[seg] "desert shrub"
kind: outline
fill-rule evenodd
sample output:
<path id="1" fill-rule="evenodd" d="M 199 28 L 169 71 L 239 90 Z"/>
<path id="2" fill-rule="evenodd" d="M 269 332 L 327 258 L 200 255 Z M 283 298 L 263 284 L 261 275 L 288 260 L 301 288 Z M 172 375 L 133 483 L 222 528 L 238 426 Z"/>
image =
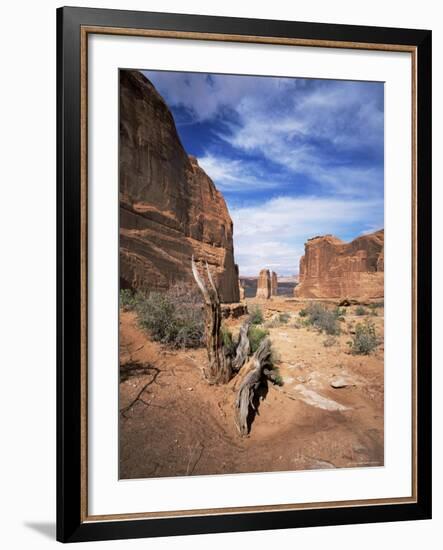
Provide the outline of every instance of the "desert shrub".
<path id="1" fill-rule="evenodd" d="M 366 319 L 366 322 L 357 324 L 355 328 L 355 333 L 352 337 L 352 341 L 348 342 L 352 353 L 356 354 L 367 355 L 374 351 L 378 344 L 378 339 L 376 333 L 374 324 Z"/>
<path id="2" fill-rule="evenodd" d="M 171 287 L 169 291 L 165 293 L 155 291 L 142 298 L 138 297 L 135 307 L 138 317 L 139 326 L 148 330 L 153 340 L 175 347 L 198 347 L 203 344 L 204 332 L 204 323 L 202 306 L 200 297 L 192 288 L 182 283 L 180 283 Z"/>
<path id="3" fill-rule="evenodd" d="M 355 310 L 355 315 L 359 316 L 363 316 L 367 314 L 367 310 L 362 306 L 357 306 Z"/>
<path id="4" fill-rule="evenodd" d="M 249 320 L 252 325 L 258 325 L 262 323 L 263 323 L 264 318 L 262 310 L 258 305 L 256 305 L 251 308 L 249 316 Z"/>
<path id="5" fill-rule="evenodd" d="M 320 303 L 312 303 L 306 308 L 307 316 L 307 320 L 310 325 L 312 325 L 321 332 L 324 332 L 329 335 L 336 335 L 340 333 L 340 329 L 337 322 L 337 317 L 335 312 L 328 309 Z"/>
<path id="6" fill-rule="evenodd" d="M 376 309 L 371 309 L 370 311 L 370 315 L 373 316 L 378 316 L 378 313 Z"/>
<path id="7" fill-rule="evenodd" d="M 291 317 L 289 313 L 283 312 L 285 313 L 280 313 L 278 317 L 279 322 L 283 324 L 287 324 L 289 321 Z"/>
<path id="8" fill-rule="evenodd" d="M 119 299 L 119 304 L 121 308 L 125 311 L 128 311 L 134 309 L 136 304 L 137 299 L 135 295 L 132 290 L 128 289 L 122 289 L 120 290 Z"/>
<path id="9" fill-rule="evenodd" d="M 346 316 L 346 309 L 345 307 L 339 308 L 341 307 L 336 307 L 334 310 L 334 315 L 339 319 L 345 316 Z"/>
<path id="10" fill-rule="evenodd" d="M 299 312 L 299 316 L 303 318 L 306 317 L 307 317 L 308 313 L 307 309 L 301 309 Z"/>
<path id="11" fill-rule="evenodd" d="M 278 368 L 274 366 L 272 369 L 272 377 L 271 379 L 274 384 L 278 386 L 283 386 L 284 382 L 283 381 L 283 377 L 282 377 Z"/>
<path id="12" fill-rule="evenodd" d="M 384 306 L 384 301 L 379 301 L 381 302 L 376 302 L 370 303 L 368 307 L 372 309 L 383 308 Z"/>
<path id="13" fill-rule="evenodd" d="M 270 320 L 265 323 L 264 324 L 265 328 L 277 328 L 281 326 L 283 324 L 287 324 L 289 321 L 291 316 L 287 313 L 282 313 L 278 315 L 277 315 Z"/>
<path id="14" fill-rule="evenodd" d="M 251 325 L 249 329 L 248 335 L 250 343 L 251 349 L 251 353 L 255 353 L 259 346 L 262 340 L 268 335 L 268 331 L 255 325 Z"/>
<path id="15" fill-rule="evenodd" d="M 235 354 L 236 348 L 236 343 L 234 342 L 232 334 L 230 330 L 223 324 L 222 323 L 221 330 L 221 334 L 224 347 L 227 353 L 227 354 L 232 356 Z"/>
<path id="16" fill-rule="evenodd" d="M 323 341 L 323 346 L 326 347 L 330 347 L 334 346 L 337 342 L 337 340 L 335 337 L 331 336 L 330 336 Z"/>

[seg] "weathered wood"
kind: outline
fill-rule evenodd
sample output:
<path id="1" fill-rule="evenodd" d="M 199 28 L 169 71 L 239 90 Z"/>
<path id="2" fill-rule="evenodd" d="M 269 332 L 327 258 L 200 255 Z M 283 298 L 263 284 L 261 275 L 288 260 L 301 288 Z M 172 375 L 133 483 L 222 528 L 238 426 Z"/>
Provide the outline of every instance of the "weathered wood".
<path id="1" fill-rule="evenodd" d="M 210 384 L 223 384 L 228 382 L 232 375 L 231 359 L 224 347 L 221 329 L 222 316 L 219 296 L 207 263 L 206 264 L 206 270 L 209 283 L 209 288 L 207 287 L 198 270 L 193 256 L 192 258 L 192 271 L 197 284 L 203 296 L 205 305 L 205 334 L 206 346 L 208 357 L 208 363 L 203 370 L 205 377 Z"/>
<path id="2" fill-rule="evenodd" d="M 255 393 L 258 389 L 263 379 L 263 369 L 270 366 L 271 350 L 271 340 L 267 337 L 261 343 L 259 347 L 245 367 L 244 366 L 239 375 L 242 378 L 235 403 L 235 421 L 239 431 L 242 436 L 246 436 L 249 431 L 249 423 L 250 409 L 255 409 L 254 404 L 254 399 Z"/>
<path id="3" fill-rule="evenodd" d="M 235 357 L 232 362 L 232 369 L 235 373 L 240 370 L 247 360 L 250 353 L 250 342 L 248 336 L 248 332 L 251 324 L 249 320 L 248 320 L 243 323 L 240 329 L 239 336 L 239 341 L 236 349 L 236 353 Z"/>

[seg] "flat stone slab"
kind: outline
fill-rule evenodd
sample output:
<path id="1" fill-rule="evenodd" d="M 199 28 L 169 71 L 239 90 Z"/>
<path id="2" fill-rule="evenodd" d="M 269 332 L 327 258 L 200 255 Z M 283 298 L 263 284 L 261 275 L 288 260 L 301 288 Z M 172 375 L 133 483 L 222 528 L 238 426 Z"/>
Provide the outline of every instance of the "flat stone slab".
<path id="1" fill-rule="evenodd" d="M 336 376 L 338 377 L 333 378 L 331 382 L 330 381 L 330 386 L 336 389 L 344 388 L 350 386 L 354 386 L 355 384 L 353 381 L 347 378 L 340 376 Z"/>
<path id="2" fill-rule="evenodd" d="M 333 400 L 328 398 L 321 395 L 315 391 L 307 388 L 302 384 L 298 384 L 293 388 L 297 393 L 299 398 L 305 403 L 315 407 L 330 411 L 342 411 L 349 410 L 349 408 Z"/>

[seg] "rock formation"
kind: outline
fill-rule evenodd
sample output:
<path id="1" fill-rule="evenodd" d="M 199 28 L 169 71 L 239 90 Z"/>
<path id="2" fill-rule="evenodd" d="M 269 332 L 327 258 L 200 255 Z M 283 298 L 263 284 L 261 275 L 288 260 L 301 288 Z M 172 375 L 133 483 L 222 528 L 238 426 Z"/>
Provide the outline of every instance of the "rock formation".
<path id="1" fill-rule="evenodd" d="M 256 298 L 265 299 L 269 299 L 271 295 L 271 278 L 270 273 L 268 269 L 262 269 L 259 274 L 257 285 Z"/>
<path id="2" fill-rule="evenodd" d="M 245 289 L 241 281 L 239 281 L 239 293 L 240 301 L 244 301 L 245 297 Z"/>
<path id="3" fill-rule="evenodd" d="M 273 270 L 271 273 L 271 296 L 277 296 L 278 294 L 278 280 L 277 275 Z"/>
<path id="4" fill-rule="evenodd" d="M 384 230 L 380 230 L 370 234 L 359 237 L 350 242 L 346 243 L 331 235 L 321 236 L 309 239 L 305 245 L 305 255 L 300 258 L 299 283 L 294 290 L 294 295 L 298 297 L 311 298 L 336 298 L 363 299 L 382 298 L 384 294 Z"/>
<path id="5" fill-rule="evenodd" d="M 180 141 L 171 112 L 162 98 L 151 83 L 139 71 L 121 70 L 120 75 L 120 281 L 123 288 L 147 290 L 154 289 L 166 289 L 177 280 L 193 281 L 191 271 L 191 255 L 195 256 L 197 262 L 207 261 L 213 274 L 222 302 L 239 302 L 239 281 L 233 253 L 233 225 L 224 198 L 200 166 L 195 158 L 188 156 Z"/>

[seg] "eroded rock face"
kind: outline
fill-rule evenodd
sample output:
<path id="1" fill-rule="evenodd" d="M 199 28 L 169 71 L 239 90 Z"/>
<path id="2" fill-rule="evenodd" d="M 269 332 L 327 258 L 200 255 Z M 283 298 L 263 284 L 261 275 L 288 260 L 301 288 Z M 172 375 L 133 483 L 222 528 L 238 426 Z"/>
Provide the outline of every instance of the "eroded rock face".
<path id="1" fill-rule="evenodd" d="M 120 279 L 122 287 L 145 290 L 156 289 L 165 290 L 177 280 L 193 281 L 191 270 L 191 256 L 194 255 L 197 262 L 207 261 L 214 276 L 223 302 L 239 302 L 239 281 L 233 253 L 233 225 L 224 198 L 200 166 L 195 158 L 188 156 L 180 141 L 171 112 L 152 84 L 139 71 L 120 71 Z"/>
<path id="2" fill-rule="evenodd" d="M 269 299 L 271 295 L 271 278 L 270 273 L 268 269 L 262 269 L 259 274 L 257 285 L 256 298 Z"/>
<path id="3" fill-rule="evenodd" d="M 384 294 L 384 229 L 370 234 L 359 237 L 350 242 L 346 243 L 331 235 L 315 237 L 307 241 L 305 245 L 305 254 L 300 260 L 299 283 L 294 290 L 294 295 L 298 297 L 311 298 L 338 298 L 363 299 L 382 298 Z"/>
<path id="4" fill-rule="evenodd" d="M 227 304 L 222 304 L 221 308 L 222 318 L 227 319 L 232 318 L 230 319 L 235 319 L 248 314 L 248 309 L 247 304 L 243 303 L 231 303 Z"/>
<path id="5" fill-rule="evenodd" d="M 239 285 L 239 293 L 240 301 L 244 301 L 245 297 L 245 289 L 243 285 L 240 280 Z"/>
<path id="6" fill-rule="evenodd" d="M 277 296 L 278 294 L 278 280 L 277 275 L 273 270 L 271 273 L 271 296 Z"/>

